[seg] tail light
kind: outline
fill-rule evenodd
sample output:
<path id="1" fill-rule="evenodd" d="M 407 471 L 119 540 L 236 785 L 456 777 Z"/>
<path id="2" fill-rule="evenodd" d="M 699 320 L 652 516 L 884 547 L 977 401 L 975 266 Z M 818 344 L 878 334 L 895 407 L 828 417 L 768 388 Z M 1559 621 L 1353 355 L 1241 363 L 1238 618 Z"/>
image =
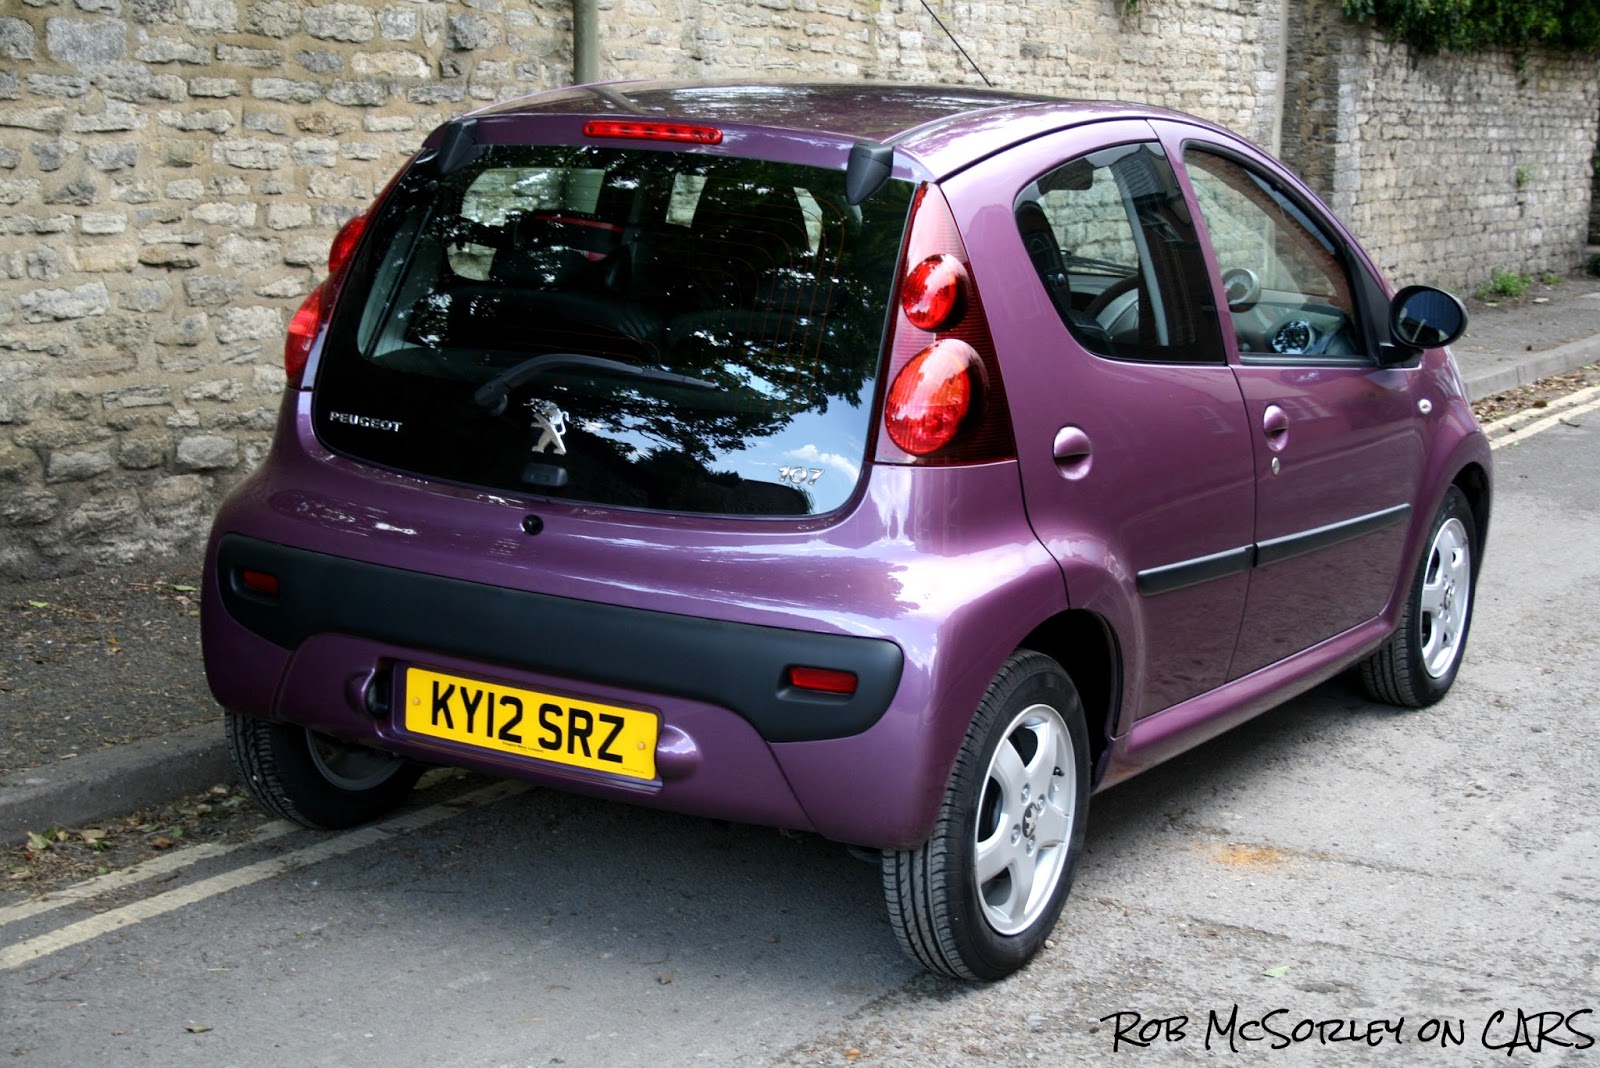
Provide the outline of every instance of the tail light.
<path id="1" fill-rule="evenodd" d="M 957 339 L 947 338 L 936 341 L 916 355 L 894 378 L 885 405 L 885 426 L 892 442 L 910 455 L 920 457 L 935 453 L 950 443 L 970 416 L 981 370 L 981 363 L 971 346 Z"/>
<path id="2" fill-rule="evenodd" d="M 299 389 L 312 349 L 332 310 L 338 287 L 342 282 L 345 269 L 353 256 L 366 227 L 371 212 L 370 208 L 345 222 L 334 238 L 330 247 L 327 278 L 310 293 L 290 321 L 285 346 L 284 366 L 289 388 Z"/>
<path id="3" fill-rule="evenodd" d="M 895 302 L 883 418 L 883 432 L 879 436 L 875 459 L 880 463 L 969 464 L 1014 458 L 1014 439 L 994 345 L 963 243 L 947 201 L 938 189 L 924 184 L 917 193 L 903 253 Z"/>
<path id="4" fill-rule="evenodd" d="M 337 233 L 330 247 L 328 263 L 330 277 L 339 275 L 352 257 L 370 217 L 370 211 L 365 211 L 346 221 Z"/>
<path id="5" fill-rule="evenodd" d="M 329 282 L 325 280 L 311 292 L 292 318 L 288 326 L 284 360 L 284 367 L 288 385 L 292 390 L 300 388 L 311 350 L 324 324 L 326 317 L 325 312 L 332 306 L 327 293 Z"/>

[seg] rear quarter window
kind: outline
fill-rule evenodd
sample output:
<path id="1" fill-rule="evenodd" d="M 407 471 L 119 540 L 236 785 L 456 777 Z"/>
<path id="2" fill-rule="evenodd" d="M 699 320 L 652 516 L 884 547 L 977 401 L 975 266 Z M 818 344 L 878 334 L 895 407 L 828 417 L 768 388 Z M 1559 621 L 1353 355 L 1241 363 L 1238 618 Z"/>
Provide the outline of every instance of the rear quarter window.
<path id="1" fill-rule="evenodd" d="M 1015 215 L 1024 246 L 1054 307 L 1076 340 L 1092 352 L 1113 358 L 1162 362 L 1223 362 L 1224 352 L 1215 305 L 1195 229 L 1174 172 L 1159 145 L 1153 142 L 1106 148 L 1066 162 L 1036 179 L 1016 198 Z"/>

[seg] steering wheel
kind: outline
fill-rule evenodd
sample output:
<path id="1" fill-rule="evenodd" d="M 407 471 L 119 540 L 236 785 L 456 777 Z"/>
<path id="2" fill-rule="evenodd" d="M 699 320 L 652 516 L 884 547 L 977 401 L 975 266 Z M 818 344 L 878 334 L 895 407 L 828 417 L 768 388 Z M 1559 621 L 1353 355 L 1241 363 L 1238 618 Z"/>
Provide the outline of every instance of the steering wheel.
<path id="1" fill-rule="evenodd" d="M 1098 324 L 1110 334 L 1115 333 L 1118 322 L 1126 317 L 1129 311 L 1137 307 L 1139 275 L 1128 275 L 1110 284 L 1093 299 L 1084 310 L 1084 314 Z"/>
<path id="2" fill-rule="evenodd" d="M 1259 300 L 1261 293 L 1260 279 L 1254 271 L 1248 268 L 1236 267 L 1223 272 L 1221 279 L 1225 288 L 1225 297 L 1231 311 L 1244 311 L 1250 308 Z"/>

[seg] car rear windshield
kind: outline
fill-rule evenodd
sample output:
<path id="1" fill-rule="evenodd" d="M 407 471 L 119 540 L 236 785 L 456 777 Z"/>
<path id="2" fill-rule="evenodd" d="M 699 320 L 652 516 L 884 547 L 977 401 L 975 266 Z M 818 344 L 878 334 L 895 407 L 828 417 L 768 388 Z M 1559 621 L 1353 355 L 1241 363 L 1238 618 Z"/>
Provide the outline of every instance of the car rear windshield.
<path id="1" fill-rule="evenodd" d="M 794 516 L 831 512 L 849 500 L 863 465 L 887 308 L 911 191 L 909 183 L 890 182 L 860 207 L 846 203 L 843 171 L 707 154 L 566 146 L 483 146 L 474 162 L 444 175 L 421 163 L 401 181 L 374 219 L 339 299 L 315 383 L 314 421 L 320 438 L 335 451 L 410 472 L 480 486 L 584 502 L 688 513 Z"/>

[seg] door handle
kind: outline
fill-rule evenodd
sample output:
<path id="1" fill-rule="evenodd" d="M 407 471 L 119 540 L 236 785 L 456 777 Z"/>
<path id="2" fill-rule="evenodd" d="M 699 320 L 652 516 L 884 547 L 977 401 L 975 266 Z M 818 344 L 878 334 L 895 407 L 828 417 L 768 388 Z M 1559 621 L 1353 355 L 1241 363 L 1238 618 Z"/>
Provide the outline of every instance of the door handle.
<path id="1" fill-rule="evenodd" d="M 1086 432 L 1076 426 L 1066 426 L 1057 431 L 1053 445 L 1053 455 L 1059 472 L 1063 478 L 1074 481 L 1083 478 L 1089 471 L 1092 464 L 1092 447 L 1090 439 Z"/>
<path id="2" fill-rule="evenodd" d="M 1267 445 L 1273 451 L 1280 451 L 1287 445 L 1289 424 L 1290 420 L 1286 412 L 1275 403 L 1267 406 L 1263 414 L 1262 426 Z"/>

